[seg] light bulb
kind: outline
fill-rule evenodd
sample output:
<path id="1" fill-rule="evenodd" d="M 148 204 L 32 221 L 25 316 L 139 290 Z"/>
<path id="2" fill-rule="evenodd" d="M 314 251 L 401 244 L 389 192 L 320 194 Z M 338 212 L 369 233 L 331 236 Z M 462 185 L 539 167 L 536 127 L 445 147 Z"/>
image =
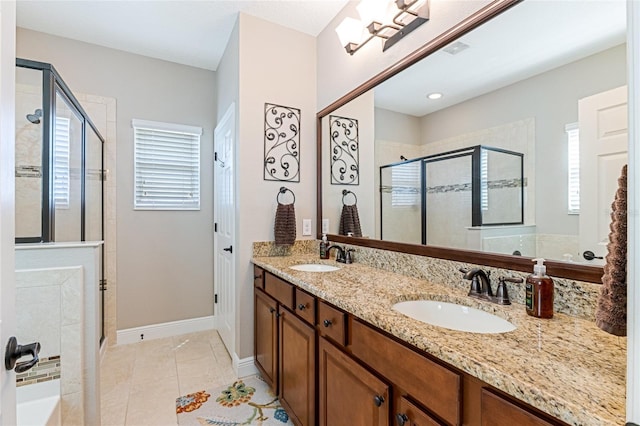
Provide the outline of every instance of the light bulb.
<path id="1" fill-rule="evenodd" d="M 373 22 L 384 23 L 390 4 L 388 0 L 362 0 L 356 8 L 361 18 L 362 23 L 367 26 Z"/>
<path id="2" fill-rule="evenodd" d="M 362 39 L 363 27 L 362 23 L 354 18 L 346 17 L 336 28 L 336 32 L 340 40 L 341 45 L 344 47 L 351 43 L 358 44 L 360 43 Z"/>

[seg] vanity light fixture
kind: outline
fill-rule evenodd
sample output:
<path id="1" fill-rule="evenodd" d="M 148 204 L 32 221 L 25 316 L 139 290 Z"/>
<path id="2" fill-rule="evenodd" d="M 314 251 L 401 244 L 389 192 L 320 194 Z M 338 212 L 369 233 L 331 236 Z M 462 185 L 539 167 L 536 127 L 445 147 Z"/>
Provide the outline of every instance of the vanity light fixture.
<path id="1" fill-rule="evenodd" d="M 428 99 L 435 100 L 439 99 L 443 97 L 443 94 L 439 92 L 434 92 L 427 95 L 427 97 Z"/>
<path id="2" fill-rule="evenodd" d="M 349 17 L 346 18 L 335 28 L 341 43 L 350 56 L 375 37 L 383 40 L 383 51 L 385 51 L 422 24 L 429 20 L 429 0 L 397 0 L 393 1 L 385 0 L 362 0 L 356 8 L 360 16 L 360 20 Z"/>

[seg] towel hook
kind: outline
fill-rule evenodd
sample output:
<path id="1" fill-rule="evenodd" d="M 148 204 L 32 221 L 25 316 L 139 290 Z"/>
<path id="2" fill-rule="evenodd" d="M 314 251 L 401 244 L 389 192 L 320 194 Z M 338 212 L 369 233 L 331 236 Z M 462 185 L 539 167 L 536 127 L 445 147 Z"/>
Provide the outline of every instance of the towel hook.
<path id="1" fill-rule="evenodd" d="M 354 203 L 351 205 L 356 205 L 357 203 L 357 197 L 355 193 L 351 191 L 344 189 L 342 192 L 343 197 L 342 198 L 342 204 L 345 205 L 345 197 L 350 194 L 352 194 L 354 198 Z"/>
<path id="2" fill-rule="evenodd" d="M 277 196 L 277 200 L 278 204 L 282 204 L 280 201 L 280 195 L 281 195 L 287 192 L 291 192 L 292 196 L 293 196 L 293 200 L 292 204 L 295 204 L 295 193 L 289 189 L 283 186 L 280 189 Z"/>

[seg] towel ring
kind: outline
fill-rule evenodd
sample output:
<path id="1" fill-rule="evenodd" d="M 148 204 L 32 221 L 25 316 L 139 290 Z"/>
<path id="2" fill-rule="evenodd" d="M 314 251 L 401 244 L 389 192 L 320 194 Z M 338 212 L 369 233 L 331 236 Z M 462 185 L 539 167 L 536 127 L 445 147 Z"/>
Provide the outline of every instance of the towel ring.
<path id="1" fill-rule="evenodd" d="M 295 193 L 289 189 L 285 187 L 281 187 L 278 193 L 277 198 L 277 202 L 278 204 L 282 204 L 280 201 L 280 195 L 281 195 L 287 192 L 287 191 L 291 193 L 293 197 L 293 201 L 292 204 L 295 204 Z"/>
<path id="2" fill-rule="evenodd" d="M 346 205 L 345 201 L 345 197 L 350 194 L 353 195 L 354 199 L 354 203 L 351 205 L 356 205 L 357 203 L 357 197 L 355 193 L 346 189 L 342 191 L 343 198 L 342 196 L 342 204 L 345 205 Z"/>

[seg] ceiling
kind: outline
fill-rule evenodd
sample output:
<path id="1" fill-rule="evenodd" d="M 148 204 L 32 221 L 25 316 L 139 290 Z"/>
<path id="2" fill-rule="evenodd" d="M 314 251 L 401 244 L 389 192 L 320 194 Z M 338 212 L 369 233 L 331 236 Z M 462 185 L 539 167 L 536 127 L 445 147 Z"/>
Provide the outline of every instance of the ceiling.
<path id="1" fill-rule="evenodd" d="M 234 26 L 239 11 L 316 37 L 349 0 L 243 0 L 239 1 L 211 0 L 188 1 L 184 0 L 107 1 L 93 0 L 17 0 L 17 25 L 20 27 L 164 60 L 206 69 L 216 70 Z"/>
<path id="2" fill-rule="evenodd" d="M 375 88 L 375 103 L 377 107 L 419 117 L 495 90 L 625 42 L 626 26 L 626 4 L 624 0 L 526 0 L 459 39 L 470 47 L 455 55 L 441 51 L 437 52 Z M 438 100 L 428 100 L 426 94 L 440 91 L 444 96 Z"/>

